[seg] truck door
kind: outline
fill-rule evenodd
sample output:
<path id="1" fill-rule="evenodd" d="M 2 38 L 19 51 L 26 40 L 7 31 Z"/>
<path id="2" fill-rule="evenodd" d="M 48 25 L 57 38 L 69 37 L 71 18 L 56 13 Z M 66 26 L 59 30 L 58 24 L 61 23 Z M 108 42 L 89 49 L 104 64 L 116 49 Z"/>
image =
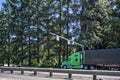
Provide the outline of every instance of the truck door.
<path id="1" fill-rule="evenodd" d="M 78 52 L 76 55 L 75 53 L 72 59 L 72 65 L 75 66 L 81 65 L 80 64 L 80 54 Z"/>
<path id="2" fill-rule="evenodd" d="M 75 55 L 75 56 L 73 61 L 74 65 L 78 65 L 79 64 L 78 55 Z"/>

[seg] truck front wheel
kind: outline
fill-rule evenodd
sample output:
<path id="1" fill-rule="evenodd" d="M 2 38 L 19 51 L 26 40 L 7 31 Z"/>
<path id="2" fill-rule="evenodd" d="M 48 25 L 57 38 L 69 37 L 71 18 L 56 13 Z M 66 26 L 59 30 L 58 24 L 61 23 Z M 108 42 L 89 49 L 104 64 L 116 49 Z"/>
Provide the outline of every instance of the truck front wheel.
<path id="1" fill-rule="evenodd" d="M 67 69 L 68 67 L 65 65 L 63 65 L 63 69 Z"/>

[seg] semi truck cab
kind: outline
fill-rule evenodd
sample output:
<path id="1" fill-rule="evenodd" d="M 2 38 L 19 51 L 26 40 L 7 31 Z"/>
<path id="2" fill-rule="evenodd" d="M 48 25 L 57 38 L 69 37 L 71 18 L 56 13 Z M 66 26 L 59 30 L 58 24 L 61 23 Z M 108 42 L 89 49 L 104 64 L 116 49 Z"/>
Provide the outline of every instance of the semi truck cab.
<path id="1" fill-rule="evenodd" d="M 63 61 L 61 65 L 61 67 L 66 69 L 69 68 L 75 68 L 73 69 L 77 68 L 78 69 L 79 67 L 80 69 L 83 62 L 83 56 L 82 52 L 77 52 L 72 54 L 68 57 L 68 60 Z"/>

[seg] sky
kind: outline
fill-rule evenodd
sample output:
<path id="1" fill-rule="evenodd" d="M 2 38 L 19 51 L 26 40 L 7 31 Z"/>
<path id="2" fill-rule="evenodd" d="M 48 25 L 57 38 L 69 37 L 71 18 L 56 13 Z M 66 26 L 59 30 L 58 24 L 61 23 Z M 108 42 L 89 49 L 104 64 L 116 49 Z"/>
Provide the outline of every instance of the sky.
<path id="1" fill-rule="evenodd" d="M 7 0 L 0 0 L 0 10 L 2 6 L 2 3 L 6 1 Z"/>

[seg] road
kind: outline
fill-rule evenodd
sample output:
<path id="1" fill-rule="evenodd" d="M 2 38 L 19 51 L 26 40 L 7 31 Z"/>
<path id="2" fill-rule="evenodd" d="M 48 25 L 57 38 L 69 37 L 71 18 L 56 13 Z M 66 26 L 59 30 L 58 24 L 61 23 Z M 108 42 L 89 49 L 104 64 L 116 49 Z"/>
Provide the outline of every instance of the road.
<path id="1" fill-rule="evenodd" d="M 52 78 L 46 77 L 32 76 L 23 75 L 19 75 L 13 74 L 15 75 L 12 74 L 0 73 L 0 80 L 64 80 L 66 79 L 62 79 Z"/>
<path id="2" fill-rule="evenodd" d="M 33 72 L 26 71 L 24 75 L 21 75 L 19 71 L 17 71 L 12 74 L 11 75 L 9 71 L 5 71 L 4 73 L 0 73 L 0 80 L 70 80 L 66 77 L 68 77 L 68 74 L 62 73 L 55 73 L 54 72 L 53 77 L 49 77 L 49 73 L 47 72 L 39 72 L 37 76 L 35 76 L 34 77 Z M 92 80 L 92 75 L 85 75 L 77 74 L 73 74 L 73 76 L 72 80 Z M 119 77 L 111 76 L 97 76 L 97 80 L 120 80 L 120 77 L 118 76 Z"/>

